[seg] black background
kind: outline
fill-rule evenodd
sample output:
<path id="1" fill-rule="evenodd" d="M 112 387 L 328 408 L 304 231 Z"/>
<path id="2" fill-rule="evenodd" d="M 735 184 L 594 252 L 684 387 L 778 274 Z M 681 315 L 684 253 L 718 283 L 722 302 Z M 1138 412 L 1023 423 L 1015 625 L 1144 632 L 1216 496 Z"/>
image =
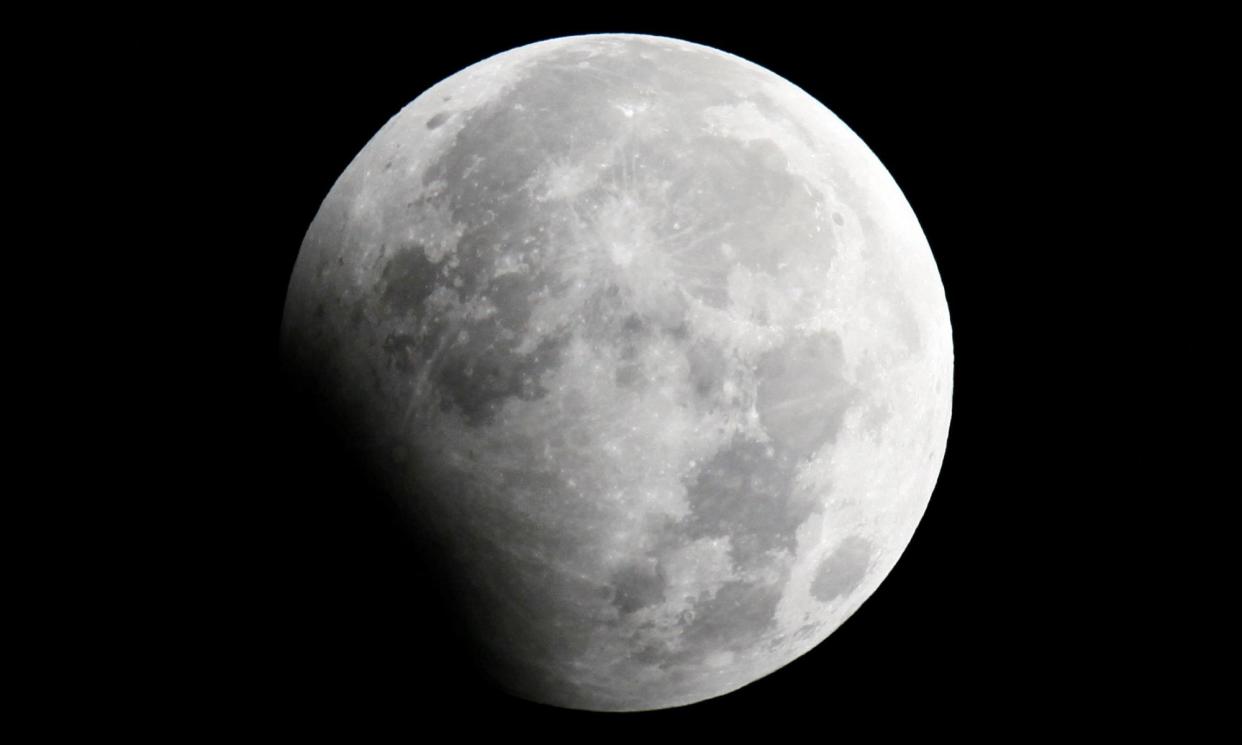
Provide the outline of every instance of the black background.
<path id="1" fill-rule="evenodd" d="M 831 12 L 784 21 L 670 16 L 667 12 L 553 20 L 478 10 L 451 18 L 350 13 L 305 24 L 236 17 L 164 36 L 135 69 L 152 83 L 170 155 L 199 182 L 173 217 L 193 234 L 193 256 L 167 265 L 187 276 L 171 300 L 204 329 L 180 364 L 193 367 L 194 427 L 185 426 L 185 388 L 171 391 L 168 433 L 182 439 L 163 466 L 215 530 L 197 553 L 186 614 L 196 630 L 180 640 L 195 651 L 173 653 L 171 666 L 202 682 L 185 697 L 207 703 L 205 721 L 247 720 L 276 733 L 395 726 L 417 736 L 440 724 L 459 734 L 629 736 L 869 733 L 873 738 L 946 728 L 994 732 L 1058 731 L 1073 722 L 1107 730 L 1143 721 L 1121 631 L 1097 612 L 1112 603 L 1108 552 L 1081 527 L 1105 496 L 1090 427 L 1100 404 L 1084 417 L 1078 390 L 1097 385 L 1090 360 L 1103 344 L 1090 330 L 1110 304 L 1090 274 L 1097 250 L 1077 192 L 1102 178 L 1105 165 L 1080 154 L 1111 135 L 1095 114 L 1108 106 L 1125 62 L 1073 25 L 986 18 L 847 19 Z M 730 695 L 679 709 L 623 715 L 567 711 L 516 700 L 491 688 L 473 670 L 432 571 L 385 500 L 360 482 L 328 435 L 288 398 L 277 364 L 280 319 L 288 277 L 305 231 L 337 176 L 387 119 L 432 84 L 489 55 L 556 35 L 614 31 L 668 35 L 714 46 L 760 64 L 808 91 L 846 122 L 887 166 L 919 217 L 941 272 L 953 321 L 956 363 L 953 417 L 944 465 L 928 512 L 897 568 L 858 612 L 821 645 L 785 668 Z M 194 155 L 172 146 L 184 137 Z"/>

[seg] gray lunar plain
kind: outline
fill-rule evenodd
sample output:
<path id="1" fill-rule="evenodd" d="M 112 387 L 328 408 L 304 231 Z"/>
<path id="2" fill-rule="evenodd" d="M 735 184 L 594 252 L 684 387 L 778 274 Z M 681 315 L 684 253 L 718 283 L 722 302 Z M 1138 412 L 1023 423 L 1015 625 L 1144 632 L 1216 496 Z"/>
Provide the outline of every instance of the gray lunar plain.
<path id="1" fill-rule="evenodd" d="M 286 361 L 312 380 L 416 523 L 429 525 L 458 573 L 478 643 L 496 680 L 518 696 L 559 706 L 596 710 L 644 710 L 688 704 L 737 689 L 805 654 L 850 616 L 893 568 L 925 510 L 940 469 L 950 420 L 953 368 L 951 329 L 944 291 L 927 240 L 898 186 L 863 142 L 826 108 L 786 80 L 737 57 L 687 42 L 648 36 L 601 35 L 556 39 L 508 51 L 463 70 L 423 93 L 378 131 L 336 182 L 306 234 L 289 287 L 282 334 Z"/>

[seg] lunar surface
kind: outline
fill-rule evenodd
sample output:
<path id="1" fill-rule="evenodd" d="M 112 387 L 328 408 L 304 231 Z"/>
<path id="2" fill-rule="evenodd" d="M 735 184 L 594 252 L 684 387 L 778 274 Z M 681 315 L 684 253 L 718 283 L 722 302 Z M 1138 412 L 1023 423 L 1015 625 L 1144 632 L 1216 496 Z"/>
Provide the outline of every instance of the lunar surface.
<path id="1" fill-rule="evenodd" d="M 517 696 L 564 707 L 621 711 L 682 706 L 732 691 L 780 668 L 818 644 L 852 614 L 893 568 L 925 511 L 942 462 L 950 418 L 953 354 L 946 297 L 929 246 L 907 201 L 877 158 L 837 117 L 795 85 L 743 59 L 696 44 L 650 36 L 602 35 L 556 39 L 512 50 L 466 68 L 425 92 L 386 123 L 339 177 L 307 232 L 289 284 L 282 335 L 285 356 L 365 455 L 372 471 L 448 561 L 490 675 Z"/>

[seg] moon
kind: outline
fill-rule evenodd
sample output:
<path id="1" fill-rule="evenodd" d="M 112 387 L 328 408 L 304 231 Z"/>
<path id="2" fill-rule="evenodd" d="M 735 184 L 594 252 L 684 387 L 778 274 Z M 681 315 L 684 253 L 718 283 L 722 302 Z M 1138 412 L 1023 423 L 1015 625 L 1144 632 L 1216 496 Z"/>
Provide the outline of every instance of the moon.
<path id="1" fill-rule="evenodd" d="M 807 93 L 772 72 L 725 52 L 667 37 L 609 34 L 552 39 L 508 51 L 468 67 L 427 90 L 384 125 L 338 178 L 306 233 L 289 283 L 282 328 L 283 356 L 317 404 L 326 407 L 427 544 L 444 558 L 488 675 L 518 697 L 563 707 L 604 711 L 658 710 L 720 696 L 777 670 L 827 638 L 871 595 L 897 562 L 928 505 L 943 459 L 951 413 L 953 352 L 948 304 L 932 253 L 909 203 L 879 160 L 845 124 Z"/>

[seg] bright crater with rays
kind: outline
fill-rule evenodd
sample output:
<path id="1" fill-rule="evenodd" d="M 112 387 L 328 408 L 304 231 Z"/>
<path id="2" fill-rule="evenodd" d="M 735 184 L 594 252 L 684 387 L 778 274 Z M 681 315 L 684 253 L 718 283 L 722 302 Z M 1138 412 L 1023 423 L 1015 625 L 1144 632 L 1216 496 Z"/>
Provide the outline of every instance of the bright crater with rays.
<path id="1" fill-rule="evenodd" d="M 519 696 L 557 705 L 598 710 L 637 710 L 682 705 L 729 692 L 775 670 L 817 645 L 859 607 L 894 566 L 927 506 L 942 460 L 952 405 L 952 342 L 947 304 L 933 257 L 914 214 L 890 175 L 857 136 L 821 104 L 773 73 L 717 50 L 656 36 L 602 35 L 551 40 L 496 55 L 440 82 L 401 111 L 366 145 L 334 185 L 307 233 L 290 283 L 283 329 L 284 354 L 366 454 L 374 471 L 450 558 L 478 641 L 498 682 Z"/>

